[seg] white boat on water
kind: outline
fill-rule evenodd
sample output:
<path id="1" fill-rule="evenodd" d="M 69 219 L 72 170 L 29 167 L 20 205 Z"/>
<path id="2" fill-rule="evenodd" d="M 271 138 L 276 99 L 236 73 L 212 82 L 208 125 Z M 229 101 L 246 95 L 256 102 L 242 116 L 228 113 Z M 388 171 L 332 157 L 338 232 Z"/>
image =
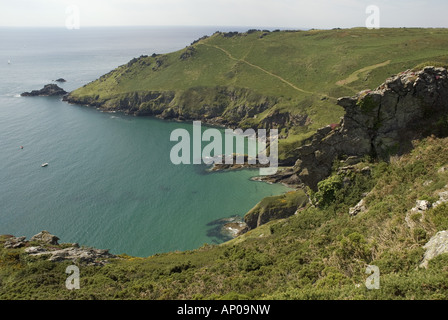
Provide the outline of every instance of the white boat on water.
<path id="1" fill-rule="evenodd" d="M 40 166 L 43 167 L 47 167 L 48 165 L 48 163 L 44 163 Z"/>
<path id="2" fill-rule="evenodd" d="M 8 64 L 11 64 L 11 62 L 12 61 L 8 60 Z"/>

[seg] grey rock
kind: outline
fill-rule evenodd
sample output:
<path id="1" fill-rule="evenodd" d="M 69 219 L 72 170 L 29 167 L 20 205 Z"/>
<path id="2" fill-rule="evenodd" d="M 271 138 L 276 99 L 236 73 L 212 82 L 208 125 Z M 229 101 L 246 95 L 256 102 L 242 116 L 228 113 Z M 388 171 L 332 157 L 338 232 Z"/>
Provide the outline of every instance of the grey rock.
<path id="1" fill-rule="evenodd" d="M 85 264 L 90 265 L 104 265 L 108 259 L 115 258 L 117 257 L 111 254 L 106 250 L 90 248 L 71 247 L 63 249 L 49 250 L 39 247 L 31 247 L 25 251 L 32 256 L 36 256 L 49 255 L 48 260 L 53 262 L 70 261 L 77 263 Z"/>
<path id="2" fill-rule="evenodd" d="M 36 254 L 47 251 L 43 248 L 39 246 L 36 247 L 34 246 L 31 247 L 29 247 L 25 249 L 25 252 L 29 254 Z"/>
<path id="3" fill-rule="evenodd" d="M 21 237 L 15 237 L 9 238 L 6 242 L 5 240 L 4 248 L 11 249 L 23 247 L 27 242 L 26 239 L 27 238 L 23 236 Z"/>
<path id="4" fill-rule="evenodd" d="M 434 208 L 444 203 L 447 203 L 448 201 L 448 191 L 442 191 L 438 193 L 439 199 L 439 200 L 432 204 L 432 208 L 433 206 Z M 444 189 L 448 189 L 448 185 L 444 187 L 446 188 Z"/>
<path id="5" fill-rule="evenodd" d="M 432 207 L 430 206 L 432 206 L 430 202 L 426 200 L 417 200 L 416 202 L 416 206 L 410 211 L 426 211 Z"/>
<path id="6" fill-rule="evenodd" d="M 356 96 L 339 98 L 337 103 L 344 108 L 346 112 L 340 123 L 339 127 L 326 127 L 321 129 L 311 138 L 309 143 L 297 149 L 298 158 L 294 166 L 294 171 L 301 182 L 316 190 L 317 183 L 330 175 L 333 161 L 339 157 L 345 156 L 349 158 L 361 158 L 365 155 L 375 155 L 382 159 L 388 159 L 390 155 L 401 154 L 412 148 L 412 140 L 431 133 L 432 124 L 442 115 L 448 114 L 448 74 L 446 68 L 427 67 L 418 72 L 408 70 L 390 78 L 375 90 L 359 92 Z"/>
<path id="7" fill-rule="evenodd" d="M 411 229 L 415 228 L 417 224 L 417 222 L 423 222 L 425 215 L 426 211 L 430 209 L 433 206 L 429 201 L 425 200 L 417 200 L 415 205 L 411 210 L 407 212 L 405 217 L 405 221 L 408 227 Z M 416 215 L 418 218 L 417 220 L 415 217 Z"/>
<path id="8" fill-rule="evenodd" d="M 365 204 L 365 199 L 362 199 L 356 206 L 349 209 L 349 215 L 352 216 L 356 216 L 361 213 L 365 212 L 367 209 L 366 205 Z"/>
<path id="9" fill-rule="evenodd" d="M 30 240 L 31 241 L 36 241 L 41 242 L 52 245 L 58 245 L 58 242 L 59 238 L 51 234 L 47 231 L 44 230 L 38 234 L 34 235 Z"/>
<path id="10" fill-rule="evenodd" d="M 424 247 L 426 250 L 423 260 L 419 267 L 427 268 L 429 261 L 434 258 L 440 255 L 448 252 L 448 231 L 439 231 L 436 235 L 432 237 Z"/>

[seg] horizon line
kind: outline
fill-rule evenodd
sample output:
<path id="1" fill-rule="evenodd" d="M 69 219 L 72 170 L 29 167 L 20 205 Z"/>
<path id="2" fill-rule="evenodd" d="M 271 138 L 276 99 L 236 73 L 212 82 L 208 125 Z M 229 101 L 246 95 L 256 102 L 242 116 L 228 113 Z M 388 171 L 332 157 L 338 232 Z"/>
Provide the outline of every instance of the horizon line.
<path id="1" fill-rule="evenodd" d="M 85 25 L 76 30 L 79 30 L 85 28 L 238 28 L 259 29 L 260 31 L 269 29 L 274 30 L 298 30 L 302 31 L 317 30 L 335 30 L 339 29 L 343 30 L 354 29 L 369 29 L 364 26 L 336 27 L 291 27 L 269 26 L 250 26 L 240 25 L 242 26 L 234 25 Z M 448 29 L 448 26 L 444 27 L 414 26 L 386 26 L 379 29 Z M 32 26 L 0 25 L 0 28 L 23 28 L 60 29 L 66 29 L 66 26 L 56 26 L 52 25 L 46 26 Z"/>

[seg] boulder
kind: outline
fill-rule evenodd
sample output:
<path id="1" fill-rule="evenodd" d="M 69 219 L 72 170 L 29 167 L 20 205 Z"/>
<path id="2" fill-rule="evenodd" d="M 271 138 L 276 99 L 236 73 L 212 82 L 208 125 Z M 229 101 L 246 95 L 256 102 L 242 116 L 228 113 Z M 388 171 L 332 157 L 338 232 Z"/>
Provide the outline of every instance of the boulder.
<path id="1" fill-rule="evenodd" d="M 38 234 L 34 235 L 30 240 L 31 241 L 44 242 L 42 243 L 53 245 L 58 245 L 58 242 L 59 238 L 51 234 L 47 231 L 43 231 Z"/>
<path id="2" fill-rule="evenodd" d="M 355 216 L 366 211 L 367 209 L 366 205 L 365 204 L 365 200 L 363 199 L 361 200 L 360 200 L 356 206 L 349 209 L 349 215 L 351 216 Z"/>
<path id="3" fill-rule="evenodd" d="M 448 231 L 439 231 L 436 235 L 432 237 L 424 247 L 426 250 L 423 260 L 419 267 L 427 268 L 429 261 L 434 258 L 440 255 L 448 252 Z"/>
<path id="4" fill-rule="evenodd" d="M 27 243 L 26 239 L 27 238 L 23 236 L 21 237 L 12 237 L 6 240 L 4 246 L 4 248 L 11 249 L 23 247 Z"/>

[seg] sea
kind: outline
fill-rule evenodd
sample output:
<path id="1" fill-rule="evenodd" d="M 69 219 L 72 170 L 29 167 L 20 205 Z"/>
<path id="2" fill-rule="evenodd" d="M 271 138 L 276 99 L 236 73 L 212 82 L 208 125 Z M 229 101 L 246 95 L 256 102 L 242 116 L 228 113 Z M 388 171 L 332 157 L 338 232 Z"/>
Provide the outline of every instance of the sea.
<path id="1" fill-rule="evenodd" d="M 107 249 L 112 253 L 143 257 L 171 251 L 195 249 L 205 244 L 218 244 L 229 239 L 220 232 L 225 217 L 242 217 L 264 197 L 282 194 L 290 190 L 282 185 L 251 181 L 251 177 L 258 175 L 258 170 L 247 170 L 210 173 L 205 165 L 174 165 L 170 160 L 170 151 L 175 143 L 169 140 L 172 130 L 182 128 L 192 132 L 192 123 L 166 121 L 148 117 L 136 117 L 115 113 L 105 113 L 90 107 L 66 104 L 60 97 L 20 97 L 21 92 L 37 90 L 59 78 L 64 78 L 67 82 L 57 84 L 67 91 L 71 91 L 92 81 L 135 57 L 172 52 L 183 48 L 204 35 L 210 35 L 217 31 L 248 31 L 243 28 L 195 27 L 96 27 L 75 29 L 55 28 L 12 28 L 0 27 L 0 234 L 31 237 L 44 229 L 58 236 L 61 243 L 78 243 L 85 246 Z"/>

